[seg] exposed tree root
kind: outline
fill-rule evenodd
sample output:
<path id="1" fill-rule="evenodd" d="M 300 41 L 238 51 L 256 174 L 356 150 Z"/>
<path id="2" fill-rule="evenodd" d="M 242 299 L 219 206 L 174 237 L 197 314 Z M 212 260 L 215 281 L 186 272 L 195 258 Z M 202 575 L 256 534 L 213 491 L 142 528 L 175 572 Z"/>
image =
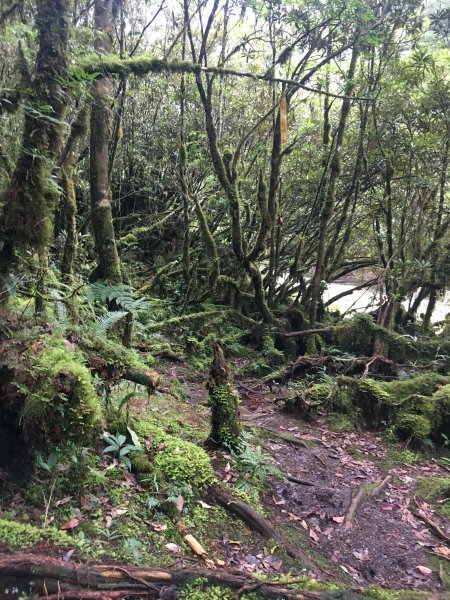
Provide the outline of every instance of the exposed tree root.
<path id="1" fill-rule="evenodd" d="M 345 516 L 345 523 L 347 527 L 352 527 L 353 519 L 356 512 L 360 506 L 365 500 L 368 494 L 368 491 L 366 485 L 362 485 L 358 490 L 351 502 L 348 510 Z"/>
<path id="2" fill-rule="evenodd" d="M 391 475 L 387 475 L 370 493 L 369 486 L 371 484 L 364 484 L 358 489 L 357 493 L 353 497 L 347 512 L 345 516 L 345 523 L 347 527 L 352 527 L 353 520 L 355 515 L 357 511 L 369 496 L 372 497 L 376 497 L 386 486 L 391 479 Z"/>
<path id="3" fill-rule="evenodd" d="M 273 539 L 282 545 L 288 555 L 301 561 L 318 574 L 323 573 L 319 567 L 301 550 L 293 546 L 282 537 L 272 526 L 269 522 L 243 501 L 235 498 L 228 492 L 217 486 L 213 486 L 210 491 L 211 497 L 224 508 L 244 521 L 252 530 L 257 532 L 268 539 Z"/>

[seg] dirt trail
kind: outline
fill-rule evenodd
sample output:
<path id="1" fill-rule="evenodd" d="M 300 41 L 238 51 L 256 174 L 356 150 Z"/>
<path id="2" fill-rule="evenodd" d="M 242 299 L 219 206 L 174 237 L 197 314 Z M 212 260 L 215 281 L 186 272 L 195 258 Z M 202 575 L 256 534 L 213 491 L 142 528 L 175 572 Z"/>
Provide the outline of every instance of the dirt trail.
<path id="1" fill-rule="evenodd" d="M 441 477 L 446 475 L 439 466 L 432 462 L 386 466 L 388 452 L 385 441 L 371 433 L 331 432 L 324 419 L 310 424 L 280 412 L 274 403 L 274 395 L 267 388 L 264 393 L 253 394 L 247 390 L 265 390 L 257 381 L 246 380 L 240 390 L 244 416 L 248 424 L 260 427 L 269 432 L 267 446 L 278 465 L 289 475 L 314 484 L 309 486 L 287 481 L 275 480 L 271 494 L 266 499 L 267 507 L 280 527 L 288 527 L 303 539 L 309 538 L 310 547 L 350 575 L 354 582 L 361 585 L 374 584 L 396 588 L 410 588 L 428 590 L 442 590 L 439 574 L 422 574 L 417 567 L 429 567 L 429 552 L 444 545 L 408 508 L 414 496 L 415 483 L 418 477 Z M 371 498 L 369 485 L 366 500 L 359 506 L 351 525 L 342 521 L 354 497 L 363 484 L 379 485 L 388 474 L 391 478 L 381 493 Z M 306 445 L 291 444 L 278 438 L 277 433 L 290 435 Z"/>

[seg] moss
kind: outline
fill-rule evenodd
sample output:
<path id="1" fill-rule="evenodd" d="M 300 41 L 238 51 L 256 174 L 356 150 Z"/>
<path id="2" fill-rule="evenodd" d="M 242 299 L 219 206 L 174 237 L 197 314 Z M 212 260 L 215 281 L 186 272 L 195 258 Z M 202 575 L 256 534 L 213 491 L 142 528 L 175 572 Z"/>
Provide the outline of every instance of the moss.
<path id="1" fill-rule="evenodd" d="M 29 524 L 19 523 L 0 519 L 0 545 L 5 546 L 12 550 L 24 550 L 35 547 L 38 543 L 46 543 L 57 546 L 68 547 L 75 547 L 79 549 L 83 546 L 81 542 L 73 538 L 66 533 L 50 527 L 43 529 L 38 528 Z"/>
<path id="2" fill-rule="evenodd" d="M 202 492 L 212 485 L 215 480 L 215 478 L 208 455 L 203 449 L 189 442 L 170 436 L 165 439 L 164 448 L 154 455 L 153 463 L 156 475 L 162 479 L 170 481 L 177 484 L 190 486 L 194 493 Z"/>
<path id="3" fill-rule="evenodd" d="M 416 484 L 416 492 L 418 496 L 432 503 L 436 509 L 446 518 L 450 518 L 450 477 L 422 477 L 417 479 Z"/>
<path id="4" fill-rule="evenodd" d="M 229 448 L 233 448 L 237 446 L 239 442 L 242 430 L 237 416 L 238 410 L 237 408 L 239 400 L 236 394 L 228 384 L 216 386 L 210 393 L 208 403 L 213 408 L 213 412 L 211 438 L 213 442 Z"/>
<path id="5" fill-rule="evenodd" d="M 351 414 L 356 411 L 357 418 L 363 422 L 364 426 L 370 429 L 376 429 L 390 421 L 392 410 L 391 399 L 388 393 L 381 388 L 374 380 L 368 379 L 357 379 L 343 376 L 336 379 L 337 385 L 331 399 L 331 405 L 333 410 L 347 414 Z"/>
<path id="6" fill-rule="evenodd" d="M 132 465 L 134 471 L 141 479 L 153 471 L 153 467 L 149 460 L 149 457 L 145 453 L 141 452 L 131 452 L 129 455 Z"/>
<path id="7" fill-rule="evenodd" d="M 389 394 L 393 401 L 397 402 L 401 402 L 414 395 L 430 396 L 436 391 L 438 387 L 450 383 L 449 378 L 439 374 L 430 372 L 407 380 L 384 382 L 379 382 L 377 385 L 383 390 Z"/>
<path id="8" fill-rule="evenodd" d="M 52 344 L 39 353 L 30 355 L 31 372 L 34 377 L 34 382 L 25 401 L 22 412 L 23 429 L 26 437 L 37 446 L 51 445 L 61 441 L 73 440 L 77 441 L 88 440 L 100 425 L 102 414 L 90 371 L 85 365 L 83 355 L 67 342 L 48 338 L 47 342 Z"/>
<path id="9" fill-rule="evenodd" d="M 140 475 L 152 474 L 161 482 L 169 482 L 190 487 L 195 495 L 202 492 L 214 483 L 215 478 L 208 454 L 198 446 L 173 435 L 168 434 L 153 424 L 145 422 L 135 424 L 135 430 L 142 439 L 150 448 L 150 460 L 145 454 L 136 452 L 130 455 L 133 470 Z"/>
<path id="10" fill-rule="evenodd" d="M 329 406 L 333 412 L 341 414 L 371 430 L 378 430 L 391 426 L 400 438 L 411 437 L 418 442 L 430 437 L 440 440 L 440 434 L 446 432 L 450 425 L 450 389 L 449 378 L 436 373 L 428 373 L 405 381 L 380 382 L 369 378 L 365 379 L 343 376 L 336 378 L 335 385 L 319 384 L 307 390 L 302 397 L 304 404 L 316 406 Z"/>
<path id="11" fill-rule="evenodd" d="M 432 427 L 430 421 L 425 417 L 421 415 L 405 413 L 407 414 L 401 414 L 398 418 L 395 425 L 395 432 L 401 437 L 407 438 L 411 437 L 414 441 L 422 441 L 430 435 Z"/>

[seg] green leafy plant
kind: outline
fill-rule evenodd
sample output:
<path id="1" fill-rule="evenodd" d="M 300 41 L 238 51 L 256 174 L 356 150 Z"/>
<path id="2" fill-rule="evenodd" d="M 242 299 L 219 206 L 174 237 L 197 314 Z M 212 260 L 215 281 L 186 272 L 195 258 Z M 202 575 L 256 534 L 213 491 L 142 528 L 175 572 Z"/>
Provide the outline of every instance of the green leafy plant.
<path id="1" fill-rule="evenodd" d="M 131 462 L 128 455 L 131 451 L 143 451 L 142 447 L 136 434 L 131 428 L 127 428 L 132 440 L 132 443 L 127 443 L 127 435 L 119 434 L 114 435 L 105 433 L 104 438 L 108 445 L 103 451 L 103 454 L 110 453 L 120 461 L 124 463 L 128 470 L 131 470 Z"/>
<path id="2" fill-rule="evenodd" d="M 233 464 L 233 468 L 240 473 L 245 474 L 248 478 L 261 483 L 270 477 L 283 477 L 282 471 L 273 463 L 273 459 L 269 454 L 264 452 L 260 445 L 254 446 L 244 439 L 239 445 L 236 450 L 232 450 L 230 454 Z"/>

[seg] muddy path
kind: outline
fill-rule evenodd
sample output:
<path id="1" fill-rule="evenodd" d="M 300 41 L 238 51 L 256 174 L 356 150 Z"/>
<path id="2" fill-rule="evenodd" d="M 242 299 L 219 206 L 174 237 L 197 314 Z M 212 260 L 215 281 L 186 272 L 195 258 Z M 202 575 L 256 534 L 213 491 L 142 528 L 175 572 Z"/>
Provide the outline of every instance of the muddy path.
<path id="1" fill-rule="evenodd" d="M 449 476 L 433 460 L 419 460 L 406 465 L 400 447 L 391 447 L 382 436 L 367 432 L 332 431 L 324 418 L 311 422 L 306 422 L 282 412 L 275 400 L 286 392 L 281 385 L 272 390 L 258 379 L 236 380 L 235 387 L 241 399 L 241 417 L 286 476 L 301 482 L 273 479 L 264 498 L 264 507 L 273 524 L 288 537 L 290 542 L 299 546 L 332 575 L 359 586 L 374 584 L 391 588 L 439 591 L 446 589 L 445 580 L 450 574 L 450 561 L 436 557 L 436 553 L 450 558 L 450 548 L 411 510 L 419 508 L 450 536 L 450 525 L 417 495 L 417 480 Z M 254 545 L 243 545 L 231 549 L 219 544 L 231 564 L 272 572 L 292 571 L 293 565 L 289 561 L 272 558 L 267 566 L 267 553 L 261 554 Z M 175 374 L 185 382 L 188 399 L 194 404 L 205 403 L 207 395 L 204 385 L 186 372 Z M 354 512 L 353 518 L 346 520 L 352 501 L 359 492 L 363 499 Z M 219 478 L 227 479 L 227 473 L 218 471 Z M 375 490 L 382 483 L 382 490 Z"/>
<path id="2" fill-rule="evenodd" d="M 263 431 L 267 448 L 279 467 L 288 475 L 305 483 L 275 480 L 270 493 L 264 498 L 266 507 L 280 528 L 286 528 L 292 532 L 291 539 L 307 540 L 311 551 L 322 556 L 352 578 L 355 584 L 426 590 L 443 590 L 443 575 L 430 560 L 433 552 L 445 552 L 445 544 L 409 508 L 415 503 L 441 525 L 443 530 L 450 534 L 449 523 L 433 513 L 430 506 L 416 497 L 416 483 L 419 478 L 443 477 L 447 474 L 433 461 L 423 461 L 408 465 L 401 462 L 401 452 L 393 453 L 381 437 L 367 432 L 332 432 L 324 418 L 310 424 L 281 412 L 274 401 L 277 396 L 257 380 L 237 381 L 237 389 L 241 397 L 243 417 L 248 426 L 254 427 L 255 434 Z M 346 515 L 358 491 L 365 499 L 358 507 L 351 522 L 345 522 Z M 383 488 L 372 496 L 373 490 L 383 482 Z M 448 560 L 442 568 L 450 570 Z"/>

